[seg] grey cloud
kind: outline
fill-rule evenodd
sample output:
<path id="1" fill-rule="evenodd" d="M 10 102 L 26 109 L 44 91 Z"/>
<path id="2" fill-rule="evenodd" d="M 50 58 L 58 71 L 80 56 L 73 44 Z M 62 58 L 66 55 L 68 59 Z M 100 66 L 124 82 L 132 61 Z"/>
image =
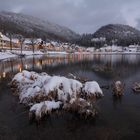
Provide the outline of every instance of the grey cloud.
<path id="1" fill-rule="evenodd" d="M 80 33 L 92 33 L 97 30 L 100 26 L 111 23 L 118 23 L 127 24 L 136 27 L 140 28 L 139 20 L 140 14 L 140 5 L 140 1 L 138 0 L 0 0 L 0 10 L 19 12 L 39 17 L 39 18 L 51 21 L 56 23 L 62 25 L 66 26 Z"/>

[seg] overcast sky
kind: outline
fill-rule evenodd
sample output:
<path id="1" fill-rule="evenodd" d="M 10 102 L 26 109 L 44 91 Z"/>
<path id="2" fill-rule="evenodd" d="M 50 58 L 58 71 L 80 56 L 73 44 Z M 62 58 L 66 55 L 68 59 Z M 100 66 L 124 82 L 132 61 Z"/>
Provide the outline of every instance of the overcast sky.
<path id="1" fill-rule="evenodd" d="M 0 11 L 9 11 L 18 13 L 22 13 L 31 15 L 62 25 L 66 26 L 79 33 L 91 33 L 95 32 L 98 28 L 104 25 L 111 23 L 116 23 L 127 24 L 137 28 L 140 29 L 140 0 L 0 0 Z"/>

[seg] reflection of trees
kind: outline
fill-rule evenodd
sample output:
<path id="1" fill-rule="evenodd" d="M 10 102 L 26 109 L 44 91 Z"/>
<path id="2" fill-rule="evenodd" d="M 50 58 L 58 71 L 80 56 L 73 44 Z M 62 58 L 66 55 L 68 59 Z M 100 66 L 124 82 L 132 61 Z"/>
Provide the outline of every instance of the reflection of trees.
<path id="1" fill-rule="evenodd" d="M 117 109 L 118 106 L 121 105 L 122 101 L 122 96 L 118 97 L 120 98 L 113 96 L 113 105 L 114 109 Z"/>
<path id="2" fill-rule="evenodd" d="M 70 72 L 75 72 L 80 70 L 94 73 L 100 77 L 105 78 L 113 78 L 120 77 L 124 78 L 132 75 L 139 72 L 140 66 L 140 57 L 136 57 L 138 58 L 136 62 L 129 61 L 129 57 L 128 57 L 121 55 L 119 59 L 119 56 L 115 57 L 111 56 L 104 56 L 104 57 L 100 55 L 81 55 L 83 56 L 75 55 L 67 55 L 65 56 L 46 56 L 40 57 L 34 56 L 29 58 L 11 59 L 7 61 L 2 61 L 0 64 L 0 74 L 9 72 L 18 72 L 23 69 L 33 70 L 40 71 L 49 71 L 52 73 L 59 72 L 63 73 Z"/>
<path id="3" fill-rule="evenodd" d="M 35 66 L 35 59 L 33 55 L 32 64 L 32 70 L 34 70 Z"/>
<path id="4" fill-rule="evenodd" d="M 93 66 L 92 69 L 95 73 L 102 77 L 115 78 L 113 79 L 118 78 L 125 78 L 129 76 L 131 76 L 139 72 L 140 68 L 140 63 L 135 64 L 131 64 L 127 62 L 117 62 L 114 66 L 110 66 L 110 67 L 107 65 L 106 64 Z"/>

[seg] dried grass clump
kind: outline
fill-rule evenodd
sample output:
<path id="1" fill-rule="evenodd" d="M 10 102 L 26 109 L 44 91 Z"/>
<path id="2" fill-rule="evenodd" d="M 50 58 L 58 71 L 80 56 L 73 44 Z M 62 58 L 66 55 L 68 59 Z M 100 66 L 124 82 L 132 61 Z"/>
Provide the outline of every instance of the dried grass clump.
<path id="1" fill-rule="evenodd" d="M 35 118 L 37 121 L 39 120 L 45 115 L 51 114 L 53 111 L 58 110 L 63 110 L 76 113 L 86 118 L 90 116 L 90 117 L 94 117 L 97 113 L 97 111 L 94 104 L 97 98 L 102 97 L 103 93 L 99 85 L 96 81 L 90 81 L 82 83 L 79 81 L 75 79 L 70 79 L 65 77 L 57 76 L 49 76 L 48 74 L 44 73 L 38 74 L 38 73 L 26 71 L 25 70 L 20 73 L 16 74 L 10 84 L 12 90 L 15 94 L 19 96 L 20 103 L 24 104 L 28 106 L 31 106 L 29 113 L 29 119 Z"/>

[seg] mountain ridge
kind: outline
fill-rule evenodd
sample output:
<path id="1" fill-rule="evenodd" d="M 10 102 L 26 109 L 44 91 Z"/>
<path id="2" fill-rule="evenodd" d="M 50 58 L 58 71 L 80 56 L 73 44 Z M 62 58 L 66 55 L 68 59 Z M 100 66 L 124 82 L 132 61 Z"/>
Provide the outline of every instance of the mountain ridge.
<path id="1" fill-rule="evenodd" d="M 33 16 L 27 15 L 20 13 L 16 13 L 3 11 L 1 12 L 0 13 L 0 30 L 4 32 L 10 32 L 16 34 L 20 33 L 21 34 L 25 36 L 30 36 L 34 35 L 37 37 L 44 37 L 52 39 L 64 40 L 69 41 L 77 39 L 79 36 L 80 35 L 76 33 L 70 29 L 64 26 L 60 26 L 60 25 L 43 20 Z"/>

